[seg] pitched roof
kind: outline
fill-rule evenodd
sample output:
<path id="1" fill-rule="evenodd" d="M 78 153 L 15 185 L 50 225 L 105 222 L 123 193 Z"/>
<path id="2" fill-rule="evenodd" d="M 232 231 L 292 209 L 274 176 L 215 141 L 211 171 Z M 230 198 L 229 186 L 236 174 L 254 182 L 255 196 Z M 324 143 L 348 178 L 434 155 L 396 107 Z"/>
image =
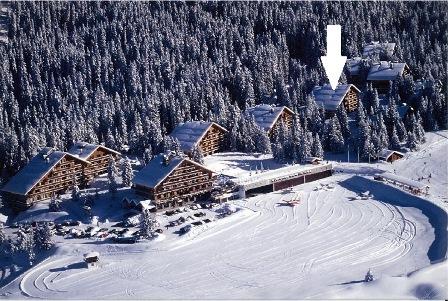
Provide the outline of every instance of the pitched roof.
<path id="1" fill-rule="evenodd" d="M 357 75 L 360 73 L 361 67 L 361 63 L 362 59 L 359 57 L 353 57 L 355 58 L 347 59 L 346 62 L 346 66 L 348 70 L 350 75 Z"/>
<path id="2" fill-rule="evenodd" d="M 209 169 L 185 157 L 173 156 L 168 155 L 164 154 L 159 154 L 154 157 L 145 167 L 136 174 L 133 180 L 134 184 L 137 184 L 145 187 L 154 188 L 158 185 L 176 169 L 182 162 L 187 161 L 193 164 L 201 167 L 208 170 Z"/>
<path id="3" fill-rule="evenodd" d="M 116 154 L 120 154 L 120 153 L 112 149 L 106 147 L 102 145 L 91 144 L 86 142 L 84 142 L 78 141 L 80 142 L 75 142 L 73 146 L 68 150 L 68 153 L 72 155 L 81 159 L 86 160 L 99 148 L 102 148 L 106 150 Z"/>
<path id="4" fill-rule="evenodd" d="M 246 109 L 246 113 L 254 116 L 255 121 L 260 127 L 266 131 L 269 131 L 273 126 L 281 114 L 284 110 L 288 111 L 292 114 L 295 114 L 292 110 L 285 106 L 273 106 L 266 104 L 262 104 Z"/>
<path id="5" fill-rule="evenodd" d="M 399 155 L 404 156 L 404 154 L 400 152 L 392 150 L 387 149 L 383 149 L 379 154 L 378 156 L 380 159 L 387 160 L 391 155 L 395 153 Z"/>
<path id="6" fill-rule="evenodd" d="M 211 127 L 214 125 L 227 132 L 225 128 L 213 122 L 197 121 L 191 121 L 189 122 L 181 123 L 177 125 L 170 135 L 171 137 L 176 138 L 179 142 L 182 150 L 187 151 L 191 151 L 200 140 L 202 139 L 209 129 Z"/>
<path id="7" fill-rule="evenodd" d="M 69 156 L 88 164 L 88 162 L 65 152 L 58 151 L 50 147 L 45 147 L 35 156 L 30 160 L 28 164 L 24 167 L 13 177 L 5 184 L 1 190 L 3 191 L 21 195 L 27 195 L 33 188 L 37 184 L 54 168 L 56 164 L 66 156 Z"/>
<path id="8" fill-rule="evenodd" d="M 402 75 L 404 71 L 407 66 L 406 63 L 396 63 L 384 61 L 381 61 L 381 62 L 373 64 L 370 69 L 368 75 L 367 80 L 395 80 L 397 77 Z"/>
<path id="9" fill-rule="evenodd" d="M 364 46 L 363 51 L 363 57 L 365 57 L 370 56 L 375 54 L 379 54 L 383 51 L 385 51 L 390 57 L 393 53 L 395 48 L 396 43 L 389 43 L 387 42 L 381 43 L 378 41 L 374 41 Z"/>
<path id="10" fill-rule="evenodd" d="M 341 103 L 348 92 L 353 87 L 359 94 L 360 90 L 352 84 L 339 84 L 334 91 L 329 84 L 327 84 L 323 86 L 316 86 L 313 90 L 314 97 L 317 104 L 323 106 L 326 110 L 331 111 L 335 111 Z"/>

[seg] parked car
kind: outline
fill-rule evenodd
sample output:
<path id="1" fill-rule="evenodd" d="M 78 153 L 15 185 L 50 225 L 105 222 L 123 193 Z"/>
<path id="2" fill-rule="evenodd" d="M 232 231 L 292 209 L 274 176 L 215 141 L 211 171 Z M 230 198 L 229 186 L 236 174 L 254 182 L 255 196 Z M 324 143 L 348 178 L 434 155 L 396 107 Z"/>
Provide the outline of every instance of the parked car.
<path id="1" fill-rule="evenodd" d="M 179 229 L 180 234 L 182 235 L 187 233 L 191 230 L 192 226 L 191 225 L 187 225 Z"/>
<path id="2" fill-rule="evenodd" d="M 160 234 L 163 233 L 163 230 L 159 228 L 160 229 L 156 229 L 155 232 Z"/>
<path id="3" fill-rule="evenodd" d="M 193 210 L 197 210 L 200 208 L 195 204 L 194 204 L 189 207 L 189 208 Z"/>
<path id="4" fill-rule="evenodd" d="M 165 213 L 165 215 L 170 216 L 174 215 L 175 213 L 175 211 L 171 210 L 167 210 Z"/>
<path id="5" fill-rule="evenodd" d="M 207 218 L 208 219 L 204 219 L 203 222 L 206 223 L 210 223 L 211 221 L 211 220 Z"/>
<path id="6" fill-rule="evenodd" d="M 200 221 L 197 221 L 190 223 L 195 226 L 198 226 L 204 224 Z"/>
<path id="7" fill-rule="evenodd" d="M 199 213 L 195 213 L 194 216 L 197 217 L 202 217 L 206 215 L 204 212 L 197 212 Z"/>

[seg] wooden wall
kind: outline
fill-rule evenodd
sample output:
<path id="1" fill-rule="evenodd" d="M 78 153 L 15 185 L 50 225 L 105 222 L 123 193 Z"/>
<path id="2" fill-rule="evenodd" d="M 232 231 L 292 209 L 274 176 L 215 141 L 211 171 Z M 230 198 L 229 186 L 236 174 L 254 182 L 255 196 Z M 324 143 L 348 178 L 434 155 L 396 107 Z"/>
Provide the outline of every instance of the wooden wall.
<path id="1" fill-rule="evenodd" d="M 146 196 L 155 201 L 157 209 L 171 208 L 181 206 L 187 203 L 199 200 L 204 197 L 208 196 L 212 188 L 214 178 L 212 172 L 204 168 L 202 168 L 186 160 L 184 160 L 169 176 L 153 189 L 137 185 L 135 188 L 138 193 Z"/>
<path id="2" fill-rule="evenodd" d="M 213 124 L 201 140 L 199 144 L 199 146 L 204 156 L 210 155 L 217 152 L 223 151 L 225 148 L 224 142 L 225 140 L 225 136 L 227 132 L 222 129 L 216 125 L 214 124 Z"/>
<path id="3" fill-rule="evenodd" d="M 351 86 L 350 90 L 347 93 L 344 98 L 343 102 L 347 112 L 352 112 L 356 110 L 357 110 L 358 106 L 359 98 L 359 93 Z"/>

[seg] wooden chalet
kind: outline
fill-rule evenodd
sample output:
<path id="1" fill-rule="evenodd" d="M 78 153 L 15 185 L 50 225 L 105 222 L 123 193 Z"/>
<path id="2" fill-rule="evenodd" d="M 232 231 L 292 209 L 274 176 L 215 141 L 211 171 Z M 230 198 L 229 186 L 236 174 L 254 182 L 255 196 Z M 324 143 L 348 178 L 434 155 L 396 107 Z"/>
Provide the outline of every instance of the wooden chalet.
<path id="1" fill-rule="evenodd" d="M 89 165 L 85 166 L 84 171 L 84 183 L 80 184 L 86 184 L 94 178 L 99 175 L 107 172 L 107 169 L 109 164 L 109 160 L 111 157 L 117 160 L 121 154 L 116 151 L 101 145 L 92 144 L 84 142 L 76 142 L 68 151 L 68 153 L 75 157 L 79 158 L 90 163 Z"/>
<path id="2" fill-rule="evenodd" d="M 383 149 L 378 156 L 379 159 L 383 161 L 385 161 L 391 163 L 404 157 L 404 154 L 400 152 L 392 150 L 387 149 Z"/>
<path id="3" fill-rule="evenodd" d="M 170 135 L 178 140 L 182 149 L 186 154 L 190 155 L 193 149 L 197 146 L 200 148 L 204 156 L 211 155 L 211 154 L 225 150 L 225 137 L 228 132 L 225 128 L 214 122 L 192 121 L 178 124 Z"/>
<path id="4" fill-rule="evenodd" d="M 292 127 L 294 112 L 286 106 L 277 107 L 279 106 L 273 106 L 266 104 L 261 104 L 247 109 L 245 112 L 249 116 L 253 116 L 255 121 L 258 125 L 267 132 L 270 137 L 272 137 L 272 134 L 276 132 L 277 129 L 280 125 L 282 121 L 288 128 Z"/>
<path id="5" fill-rule="evenodd" d="M 65 152 L 58 151 L 50 147 L 45 147 L 36 156 L 31 159 L 29 163 L 5 184 L 1 189 L 6 199 L 14 209 L 22 210 L 27 208 L 37 202 L 51 198 L 53 195 L 63 193 L 74 185 L 75 178 L 78 184 L 83 182 L 83 169 L 89 165 L 90 163 L 83 159 Z"/>
<path id="6" fill-rule="evenodd" d="M 209 196 L 211 191 L 214 179 L 213 172 L 205 167 L 185 157 L 181 157 L 171 154 L 160 154 L 156 156 L 139 172 L 135 176 L 133 180 L 133 187 L 137 193 L 150 198 L 157 209 L 161 209 L 180 206 L 185 204 L 203 199 Z"/>
<path id="7" fill-rule="evenodd" d="M 367 77 L 367 81 L 371 82 L 373 87 L 377 89 L 379 94 L 384 94 L 388 93 L 390 86 L 390 82 L 395 80 L 401 76 L 405 76 L 410 74 L 410 70 L 406 63 L 397 63 L 384 61 L 380 61 L 382 62 L 372 64 L 368 73 Z"/>
<path id="8" fill-rule="evenodd" d="M 343 104 L 347 112 L 352 112 L 357 110 L 360 99 L 360 91 L 357 87 L 352 84 L 339 84 L 334 91 L 329 84 L 322 86 L 316 86 L 313 90 L 314 97 L 317 104 L 324 107 L 327 117 L 332 117 L 337 110 L 340 105 Z"/>

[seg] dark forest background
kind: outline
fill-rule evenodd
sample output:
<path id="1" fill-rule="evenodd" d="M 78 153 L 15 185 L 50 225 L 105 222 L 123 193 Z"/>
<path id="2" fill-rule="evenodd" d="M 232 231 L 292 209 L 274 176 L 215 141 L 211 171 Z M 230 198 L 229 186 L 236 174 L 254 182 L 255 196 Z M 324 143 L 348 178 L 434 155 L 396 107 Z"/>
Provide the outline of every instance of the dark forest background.
<path id="1" fill-rule="evenodd" d="M 8 4 L 8 43 L 0 43 L 0 169 L 2 177 L 6 179 L 29 160 L 42 145 L 54 146 L 65 151 L 76 140 L 101 143 L 120 150 L 124 144 L 129 146 L 129 152 L 138 155 L 159 150 L 164 139 L 177 123 L 189 120 L 215 120 L 232 130 L 239 122 L 240 112 L 249 106 L 264 102 L 290 106 L 296 112 L 306 104 L 309 110 L 299 117 L 300 126 L 310 139 L 320 139 L 326 149 L 325 126 L 321 111 L 313 112 L 313 101 L 309 94 L 314 86 L 327 82 L 319 58 L 326 53 L 326 24 L 341 24 L 343 33 L 342 54 L 350 58 L 361 54 L 363 45 L 371 40 L 397 43 L 394 60 L 407 62 L 414 78 L 398 84 L 387 96 L 395 102 L 407 102 L 417 110 L 405 124 L 408 133 L 417 131 L 409 123 L 419 122 L 427 130 L 446 128 L 447 38 L 447 4 L 442 2 L 219 2 L 124 2 L 13 2 Z M 363 98 L 365 111 L 357 119 L 375 115 L 377 121 L 383 119 L 369 101 Z M 430 84 L 420 93 L 415 93 L 415 80 L 425 78 Z M 329 121 L 331 131 L 340 131 L 343 118 Z M 367 84 L 361 87 L 367 97 L 378 97 Z M 393 124 L 387 126 L 390 144 L 396 130 Z M 376 127 L 369 121 L 370 131 L 381 131 L 381 124 Z M 436 81 L 443 83 L 441 90 L 433 88 Z M 398 132 L 400 142 L 406 141 L 405 134 Z"/>

